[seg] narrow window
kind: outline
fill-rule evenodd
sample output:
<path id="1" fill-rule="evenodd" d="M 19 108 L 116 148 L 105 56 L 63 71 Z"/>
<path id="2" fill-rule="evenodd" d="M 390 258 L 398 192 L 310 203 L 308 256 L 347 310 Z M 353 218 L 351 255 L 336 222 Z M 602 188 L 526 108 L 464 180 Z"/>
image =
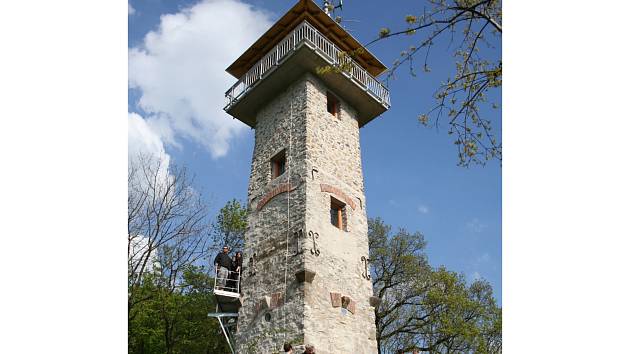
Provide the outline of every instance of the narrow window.
<path id="1" fill-rule="evenodd" d="M 281 175 L 285 172 L 286 164 L 286 159 L 285 150 L 282 150 L 282 151 L 275 155 L 271 160 L 271 167 L 272 179 L 273 179 Z"/>
<path id="2" fill-rule="evenodd" d="M 347 230 L 346 226 L 345 204 L 331 197 L 331 209 L 330 207 L 331 221 L 332 225 L 342 230 Z"/>
<path id="3" fill-rule="evenodd" d="M 339 101 L 334 95 L 329 92 L 327 92 L 327 111 L 334 116 L 338 117 L 339 113 Z"/>

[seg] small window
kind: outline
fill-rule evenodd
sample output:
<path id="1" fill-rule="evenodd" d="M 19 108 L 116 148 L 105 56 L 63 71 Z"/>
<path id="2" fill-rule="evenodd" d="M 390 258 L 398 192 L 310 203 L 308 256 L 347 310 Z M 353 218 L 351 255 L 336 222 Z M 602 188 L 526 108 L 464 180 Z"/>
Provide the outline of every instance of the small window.
<path id="1" fill-rule="evenodd" d="M 338 117 L 339 113 L 339 101 L 334 95 L 329 92 L 327 92 L 327 111 L 334 116 Z"/>
<path id="2" fill-rule="evenodd" d="M 271 167 L 272 179 L 277 177 L 281 175 L 285 172 L 286 164 L 286 159 L 285 150 L 282 150 L 282 151 L 275 155 L 271 160 Z"/>
<path id="3" fill-rule="evenodd" d="M 331 221 L 332 225 L 342 230 L 347 231 L 347 221 L 345 204 L 331 197 L 331 209 L 330 207 Z"/>

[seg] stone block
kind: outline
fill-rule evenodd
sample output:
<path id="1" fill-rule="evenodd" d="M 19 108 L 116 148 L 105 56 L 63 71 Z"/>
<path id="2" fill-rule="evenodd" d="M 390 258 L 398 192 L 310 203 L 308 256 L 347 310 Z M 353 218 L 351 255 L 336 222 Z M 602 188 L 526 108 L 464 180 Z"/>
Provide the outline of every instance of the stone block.
<path id="1" fill-rule="evenodd" d="M 355 301 L 351 299 L 349 303 L 348 302 L 347 310 L 353 314 L 355 314 L 356 310 L 356 303 Z"/>
<path id="2" fill-rule="evenodd" d="M 271 307 L 271 297 L 269 296 L 264 296 L 260 299 L 259 304 L 259 311 L 272 308 Z"/>
<path id="3" fill-rule="evenodd" d="M 306 269 L 299 271 L 295 273 L 296 280 L 301 283 L 305 282 L 312 283 L 313 280 L 316 274 L 316 272 Z"/>
<path id="4" fill-rule="evenodd" d="M 354 314 L 356 311 L 356 302 L 349 296 L 344 295 L 341 299 L 342 305 L 342 307 Z"/>
<path id="5" fill-rule="evenodd" d="M 331 302 L 333 307 L 340 307 L 341 305 L 341 295 L 340 293 L 332 292 L 330 294 Z"/>
<path id="6" fill-rule="evenodd" d="M 270 304 L 269 308 L 272 309 L 279 307 L 284 304 L 284 294 L 281 292 L 276 292 L 271 295 Z"/>

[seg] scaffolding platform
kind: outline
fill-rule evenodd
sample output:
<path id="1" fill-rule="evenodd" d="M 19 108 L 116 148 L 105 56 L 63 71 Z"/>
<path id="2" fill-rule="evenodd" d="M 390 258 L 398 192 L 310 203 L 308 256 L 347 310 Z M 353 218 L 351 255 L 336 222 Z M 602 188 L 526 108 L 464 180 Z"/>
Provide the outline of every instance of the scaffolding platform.
<path id="1" fill-rule="evenodd" d="M 216 318 L 224 335 L 232 354 L 235 354 L 233 334 L 236 330 L 238 322 L 238 311 L 242 305 L 242 296 L 240 293 L 240 284 L 241 276 L 240 272 L 228 271 L 226 277 L 219 277 L 219 274 L 215 277 L 213 294 L 214 293 L 217 305 L 215 313 L 209 313 L 207 317 Z"/>

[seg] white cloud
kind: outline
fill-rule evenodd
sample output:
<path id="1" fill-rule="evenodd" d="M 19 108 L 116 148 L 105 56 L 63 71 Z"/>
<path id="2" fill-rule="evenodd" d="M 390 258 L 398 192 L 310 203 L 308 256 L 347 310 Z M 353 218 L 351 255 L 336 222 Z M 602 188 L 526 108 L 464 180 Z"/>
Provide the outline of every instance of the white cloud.
<path id="1" fill-rule="evenodd" d="M 473 275 L 470 275 L 471 280 L 473 281 L 480 280 L 482 278 L 479 272 L 476 271 L 471 274 Z"/>
<path id="2" fill-rule="evenodd" d="M 168 144 L 175 143 L 176 139 L 185 138 L 202 145 L 216 158 L 226 154 L 232 140 L 247 128 L 244 124 L 232 118 L 223 111 L 225 91 L 237 81 L 224 70 L 272 24 L 268 13 L 236 0 L 206 0 L 175 14 L 163 15 L 158 29 L 147 34 L 141 47 L 131 48 L 129 52 L 129 86 L 140 90 L 139 106 L 153 118 L 156 114 L 155 128 Z"/>
<path id="3" fill-rule="evenodd" d="M 429 212 L 429 208 L 425 205 L 421 205 L 423 204 L 419 205 L 417 209 L 419 213 L 424 214 L 430 213 Z"/>
<path id="4" fill-rule="evenodd" d="M 477 218 L 473 218 L 472 220 L 466 223 L 466 229 L 474 233 L 481 233 L 487 226 L 487 225 L 483 223 Z"/>
<path id="5" fill-rule="evenodd" d="M 161 137 L 151 125 L 151 121 L 146 120 L 136 113 L 128 113 L 128 153 L 129 159 L 133 159 L 140 154 L 149 155 L 162 160 L 165 166 L 168 166 L 170 161 L 170 156 L 166 153 L 163 142 Z"/>
<path id="6" fill-rule="evenodd" d="M 128 113 L 128 162 L 130 166 L 134 163 L 137 166 L 142 165 L 153 168 L 157 175 L 158 182 L 157 187 L 162 186 L 167 186 L 169 179 L 170 155 L 166 152 L 162 138 L 154 127 L 156 119 L 145 119 L 138 114 L 134 113 Z M 133 189 L 138 188 L 143 191 L 148 186 L 143 178 L 141 174 L 137 174 L 130 183 L 135 187 L 128 186 Z M 138 159 L 147 158 L 144 162 Z M 145 161 L 150 164 L 144 165 Z"/>
<path id="7" fill-rule="evenodd" d="M 136 11 L 129 2 L 128 4 L 128 15 L 133 15 Z"/>
<path id="8" fill-rule="evenodd" d="M 150 239 L 148 237 L 141 235 L 136 235 L 134 236 L 130 236 L 131 240 L 129 242 L 131 247 L 128 252 L 128 257 L 129 269 L 137 270 L 135 271 L 138 272 L 140 267 L 142 267 L 141 263 L 148 259 L 145 266 L 144 273 L 152 272 L 154 267 L 159 266 L 157 250 L 149 246 Z"/>

